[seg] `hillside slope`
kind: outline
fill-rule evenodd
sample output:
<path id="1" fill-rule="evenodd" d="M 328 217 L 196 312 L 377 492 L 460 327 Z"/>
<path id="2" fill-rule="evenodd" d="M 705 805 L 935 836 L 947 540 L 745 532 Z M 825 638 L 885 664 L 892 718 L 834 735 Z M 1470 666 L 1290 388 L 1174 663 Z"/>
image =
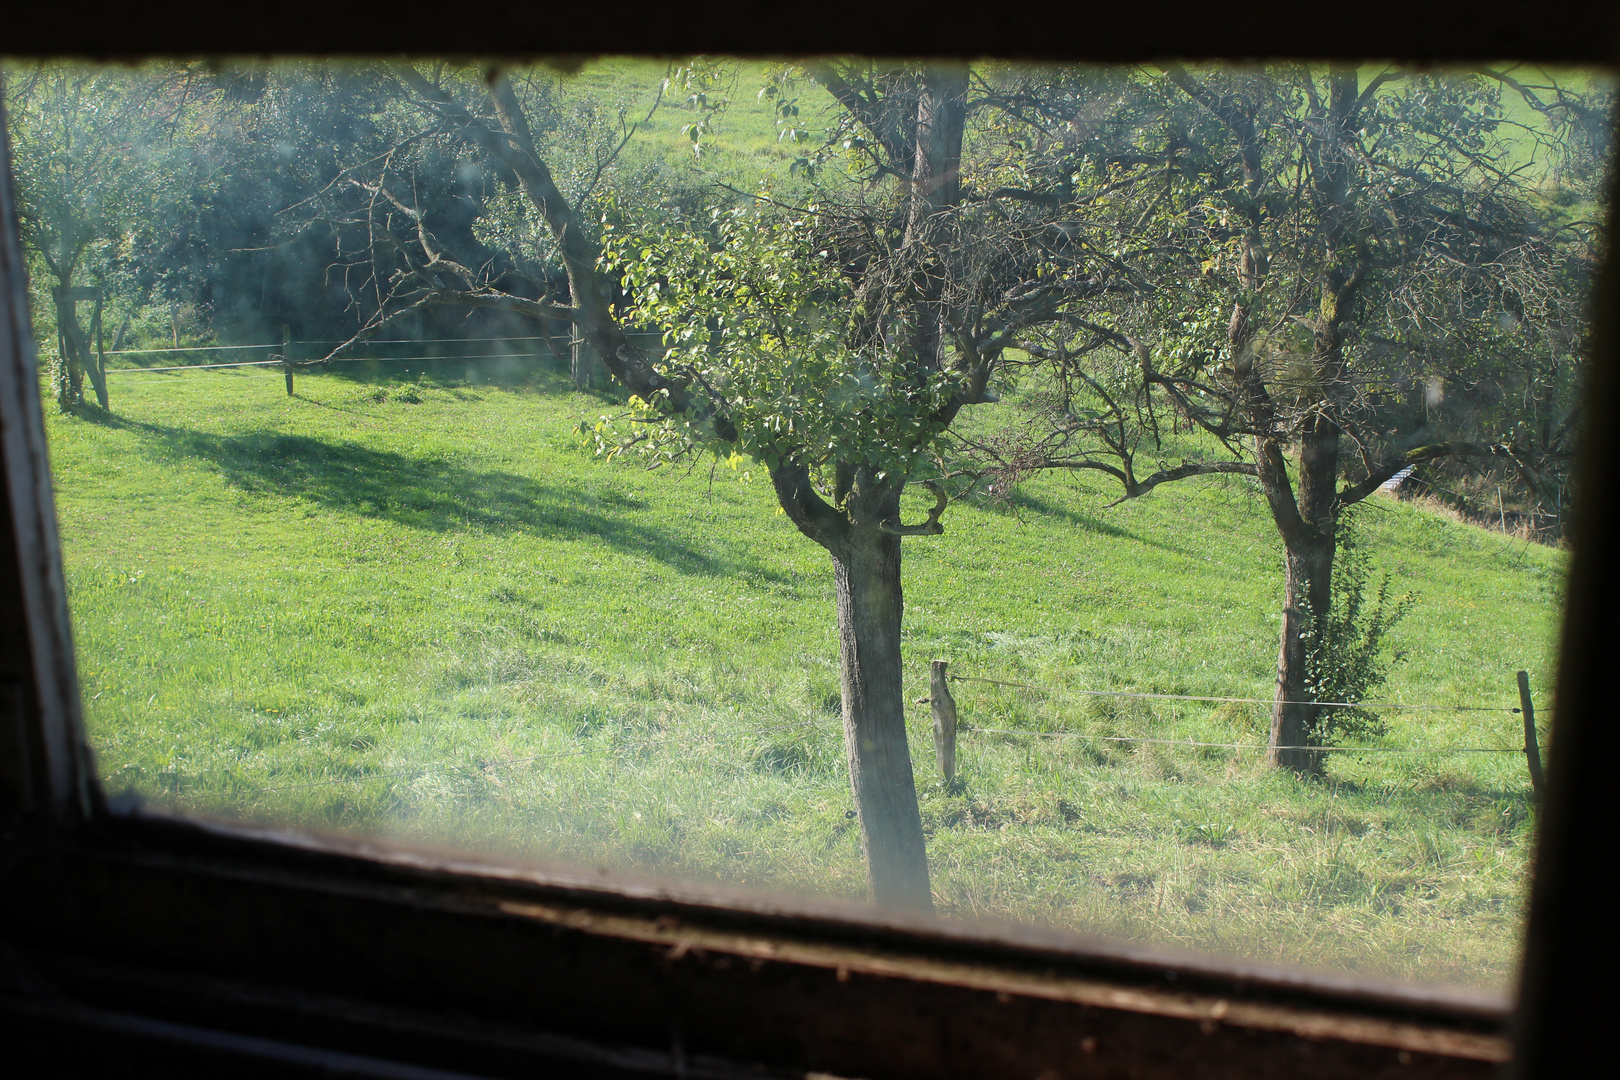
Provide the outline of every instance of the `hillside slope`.
<path id="1" fill-rule="evenodd" d="M 830 564 L 779 515 L 764 477 L 706 463 L 685 476 L 592 458 L 572 428 L 612 407 L 542 372 L 500 377 L 448 365 L 433 373 L 300 375 L 296 399 L 265 372 L 121 376 L 114 419 L 51 418 L 52 459 L 87 713 L 106 786 L 175 807 L 500 850 L 526 857 L 833 895 L 856 896 L 864 885 L 842 757 Z M 1334 760 L 1328 783 L 1304 784 L 1264 769 L 1255 750 L 1098 741 L 1119 736 L 1260 746 L 1266 706 L 1081 695 L 1098 690 L 1266 698 L 1275 659 L 1280 550 L 1261 501 L 1242 481 L 1184 486 L 1106 510 L 1107 492 L 1064 478 L 1029 482 L 1007 504 L 953 507 L 944 536 L 907 541 L 907 699 L 926 695 L 928 660 L 1014 686 L 958 681 L 962 718 L 969 727 L 1068 734 L 1062 739 L 976 732 L 963 735 L 959 791 L 936 783 L 927 706 L 915 707 L 911 735 L 940 910 L 961 917 L 1026 920 L 1280 960 L 1502 986 L 1513 972 L 1531 821 L 1523 758 L 1512 754 L 1346 754 Z M 1398 631 L 1387 701 L 1495 706 L 1492 712 L 1388 711 L 1387 747 L 1515 746 L 1513 671 L 1525 666 L 1545 699 L 1565 556 L 1380 498 L 1362 515 L 1369 551 L 1417 603 Z"/>

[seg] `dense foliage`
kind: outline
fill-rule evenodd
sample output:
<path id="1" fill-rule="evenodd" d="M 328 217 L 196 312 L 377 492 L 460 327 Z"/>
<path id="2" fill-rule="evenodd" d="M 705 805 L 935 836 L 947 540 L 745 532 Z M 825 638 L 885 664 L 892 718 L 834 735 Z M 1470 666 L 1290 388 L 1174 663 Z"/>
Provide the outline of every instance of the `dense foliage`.
<path id="1" fill-rule="evenodd" d="M 632 233 L 608 231 L 602 256 L 636 299 L 626 318 L 659 329 L 667 348 L 663 363 L 709 387 L 736 431 L 735 438 L 716 439 L 712 420 L 670 415 L 636 398 L 634 420 L 655 430 L 632 436 L 631 445 L 649 440 L 648 450 L 671 461 L 696 448 L 749 457 L 770 469 L 791 458 L 810 468 L 829 490 L 838 461 L 867 461 L 877 473 L 910 476 L 925 466 L 944 427 L 937 418 L 956 386 L 950 372 L 920 371 L 907 353 L 852 345 L 850 309 L 855 293 L 812 220 L 742 208 L 714 213 L 713 230 L 706 234 L 654 226 Z"/>
<path id="2" fill-rule="evenodd" d="M 1306 734 L 1311 745 L 1332 746 L 1372 739 L 1388 733 L 1388 723 L 1376 704 L 1368 704 L 1388 682 L 1392 658 L 1386 648 L 1390 634 L 1410 613 L 1416 598 L 1409 592 L 1391 596 L 1391 575 L 1384 571 L 1370 593 L 1373 576 L 1372 563 L 1363 538 L 1348 514 L 1341 520 L 1330 610 L 1307 629 L 1308 641 L 1304 687 L 1314 701 L 1355 704 L 1353 708 L 1332 707 L 1318 710 Z"/>

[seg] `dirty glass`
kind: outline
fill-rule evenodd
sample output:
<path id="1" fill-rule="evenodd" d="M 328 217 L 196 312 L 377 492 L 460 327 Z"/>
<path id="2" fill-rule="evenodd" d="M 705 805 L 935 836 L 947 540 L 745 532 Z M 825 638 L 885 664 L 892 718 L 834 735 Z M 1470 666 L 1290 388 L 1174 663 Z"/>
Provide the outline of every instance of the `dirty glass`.
<path id="1" fill-rule="evenodd" d="M 1587 73 L 1512 67 L 1453 73 L 1391 65 L 1089 68 L 704 59 L 482 70 L 435 64 L 149 64 L 135 69 L 10 62 L 4 88 L 83 699 L 102 784 L 118 804 L 357 833 L 700 884 L 931 910 L 942 919 L 1018 923 L 1362 974 L 1505 988 L 1516 964 L 1566 562 L 1577 394 L 1590 328 L 1585 298 L 1603 237 L 1612 85 Z"/>

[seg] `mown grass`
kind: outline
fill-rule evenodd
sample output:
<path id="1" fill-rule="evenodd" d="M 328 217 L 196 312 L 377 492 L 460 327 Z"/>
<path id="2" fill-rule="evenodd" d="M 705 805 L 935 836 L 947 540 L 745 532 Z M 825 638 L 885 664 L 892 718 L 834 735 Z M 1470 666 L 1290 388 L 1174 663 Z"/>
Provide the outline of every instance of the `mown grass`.
<path id="1" fill-rule="evenodd" d="M 286 398 L 279 374 L 203 372 L 116 376 L 114 418 L 51 417 L 50 440 L 84 698 L 107 789 L 132 789 L 160 805 L 811 894 L 859 897 L 864 881 L 842 754 L 829 562 L 776 511 L 767 482 L 723 466 L 682 475 L 594 459 L 571 429 L 611 407 L 533 364 L 498 373 L 447 363 L 431 371 L 299 375 L 299 396 Z M 939 908 L 950 917 L 1027 921 L 1280 961 L 1502 987 L 1515 963 L 1533 818 L 1522 756 L 1339 755 L 1325 782 L 1307 784 L 1264 768 L 1257 752 L 971 732 L 962 737 L 958 790 L 935 783 L 927 706 L 915 705 L 909 724 Z M 955 683 L 964 722 L 975 728 L 1261 744 L 1265 707 L 1083 696 L 1079 689 L 1266 697 L 1275 656 L 1280 555 L 1261 500 L 1242 482 L 1189 484 L 1108 510 L 1106 490 L 1062 477 L 1025 483 L 1006 504 L 953 507 L 945 536 L 906 542 L 908 701 L 925 696 L 928 660 L 946 657 L 956 671 L 1045 689 Z M 1363 517 L 1370 552 L 1418 602 L 1398 632 L 1388 700 L 1512 706 L 1514 670 L 1528 667 L 1545 699 L 1565 555 L 1381 499 Z M 1391 712 L 1388 746 L 1515 746 L 1518 719 L 1507 712 Z"/>

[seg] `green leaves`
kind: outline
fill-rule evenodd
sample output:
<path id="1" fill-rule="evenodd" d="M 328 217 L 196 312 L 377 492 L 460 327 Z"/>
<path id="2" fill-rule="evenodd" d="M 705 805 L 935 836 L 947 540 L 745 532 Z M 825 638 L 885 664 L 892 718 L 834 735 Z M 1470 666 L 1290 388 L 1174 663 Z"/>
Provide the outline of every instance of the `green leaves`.
<path id="1" fill-rule="evenodd" d="M 824 472 L 838 462 L 860 462 L 886 474 L 908 475 L 944 430 L 933 418 L 956 388 L 951 375 L 921 369 L 900 351 L 853 349 L 848 318 L 855 305 L 851 287 L 830 258 L 813 216 L 773 214 L 750 207 L 712 213 L 709 236 L 666 227 L 605 236 L 603 263 L 628 284 L 635 301 L 626 321 L 660 331 L 666 351 L 658 366 L 670 379 L 687 384 L 698 403 L 689 415 L 669 414 L 667 401 L 633 402 L 626 420 L 634 424 L 637 452 L 665 460 L 704 450 L 724 461 L 746 456 L 773 470 L 790 461 Z M 737 434 L 721 439 L 711 418 L 723 414 Z"/>
<path id="2" fill-rule="evenodd" d="M 701 156 L 703 139 L 714 134 L 718 120 L 730 106 L 730 92 L 734 89 L 735 74 L 723 65 L 706 58 L 699 58 L 686 65 L 672 68 L 663 83 L 666 93 L 678 89 L 686 93 L 685 107 L 697 114 L 697 118 L 681 127 L 681 132 L 689 139 L 695 156 Z"/>

